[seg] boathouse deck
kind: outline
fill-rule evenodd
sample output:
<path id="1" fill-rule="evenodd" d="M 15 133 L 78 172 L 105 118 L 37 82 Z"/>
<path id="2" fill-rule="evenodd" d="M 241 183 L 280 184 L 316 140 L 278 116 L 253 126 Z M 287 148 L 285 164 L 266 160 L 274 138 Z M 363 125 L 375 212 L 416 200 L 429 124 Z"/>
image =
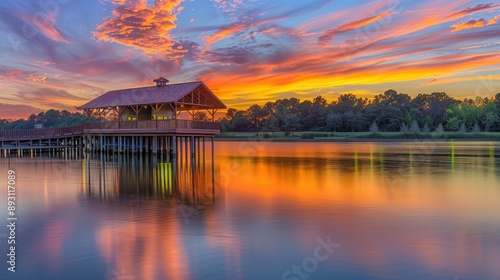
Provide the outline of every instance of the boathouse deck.
<path id="1" fill-rule="evenodd" d="M 220 100 L 203 82 L 199 81 L 174 84 L 169 84 L 167 79 L 161 77 L 154 80 L 156 86 L 137 88 L 122 89 L 110 91 L 77 108 L 83 111 L 89 117 L 97 117 L 105 122 L 85 123 L 79 126 L 59 128 L 23 130 L 0 131 L 0 149 L 6 157 L 8 151 L 17 149 L 20 156 L 27 150 L 41 152 L 75 149 L 87 152 L 102 151 L 117 151 L 148 152 L 155 153 L 167 151 L 173 155 L 177 155 L 179 151 L 187 151 L 187 144 L 191 145 L 190 154 L 197 153 L 197 148 L 206 138 L 210 138 L 213 147 L 214 136 L 220 133 L 220 123 L 215 120 L 215 115 L 218 110 L 227 108 Z M 189 115 L 191 119 L 184 119 L 185 115 Z"/>
<path id="2" fill-rule="evenodd" d="M 220 122 L 183 120 L 179 119 L 172 119 L 173 120 L 151 121 L 123 122 L 107 122 L 87 123 L 77 126 L 60 128 L 40 129 L 18 130 L 0 130 L 0 141 L 33 140 L 51 138 L 59 138 L 70 137 L 93 134 L 104 135 L 171 135 L 175 134 L 182 135 L 186 134 L 200 136 L 212 136 L 220 133 Z"/>
<path id="3" fill-rule="evenodd" d="M 144 146 L 143 141 L 146 142 L 150 139 L 153 146 L 157 146 L 156 142 L 166 138 L 184 139 L 193 137 L 198 138 L 211 138 L 220 133 L 220 122 L 186 120 L 182 119 L 173 119 L 171 120 L 141 121 L 125 122 L 108 122 L 86 123 L 79 126 L 59 128 L 20 130 L 14 130 L 0 131 L 0 150 L 31 149 L 58 149 L 71 147 L 79 149 L 87 147 L 89 143 L 95 143 L 100 144 L 96 147 L 90 149 L 104 149 L 103 145 L 110 146 L 112 142 L 116 150 L 123 150 L 128 138 L 139 149 Z M 123 140 L 124 144 L 118 144 L 122 142 Z"/>

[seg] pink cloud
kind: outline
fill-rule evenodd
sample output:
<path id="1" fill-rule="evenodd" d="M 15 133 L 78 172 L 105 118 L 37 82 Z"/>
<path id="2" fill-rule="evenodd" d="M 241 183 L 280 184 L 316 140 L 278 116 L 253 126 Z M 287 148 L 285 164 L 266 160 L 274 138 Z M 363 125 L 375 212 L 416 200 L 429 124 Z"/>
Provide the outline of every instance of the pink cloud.
<path id="1" fill-rule="evenodd" d="M 29 23 L 33 25 L 40 32 L 46 37 L 52 40 L 57 42 L 70 43 L 70 41 L 56 26 L 56 18 L 54 14 L 42 13 L 43 17 L 36 14 L 34 14 L 38 16 L 23 16 L 24 20 Z"/>
<path id="2" fill-rule="evenodd" d="M 187 50 L 180 48 L 174 48 L 175 43 L 170 33 L 176 26 L 177 15 L 182 11 L 183 7 L 179 5 L 185 0 L 155 1 L 154 5 L 150 5 L 144 0 L 138 1 L 114 1 L 118 6 L 112 11 L 112 16 L 104 20 L 93 33 L 96 38 L 102 41 L 114 42 L 123 45 L 132 47 L 143 51 L 148 54 L 161 54 L 176 58 L 180 58 Z"/>
<path id="3" fill-rule="evenodd" d="M 319 38 L 319 43 L 324 44 L 328 43 L 338 34 L 357 29 L 362 28 L 373 23 L 382 19 L 390 14 L 390 11 L 385 11 L 376 15 L 347 23 L 336 28 L 328 30 L 321 36 Z"/>

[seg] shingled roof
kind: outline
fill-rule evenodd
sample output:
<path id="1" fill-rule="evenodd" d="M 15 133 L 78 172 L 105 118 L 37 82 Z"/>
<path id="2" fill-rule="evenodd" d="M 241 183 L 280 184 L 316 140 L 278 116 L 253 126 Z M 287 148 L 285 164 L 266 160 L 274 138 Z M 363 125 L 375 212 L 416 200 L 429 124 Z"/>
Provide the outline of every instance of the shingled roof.
<path id="1" fill-rule="evenodd" d="M 191 82 L 175 84 L 169 84 L 146 87 L 127 89 L 123 89 L 110 91 L 77 108 L 80 109 L 93 109 L 106 108 L 118 106 L 147 105 L 151 104 L 174 103 L 178 101 L 193 91 L 199 91 L 205 94 L 213 109 L 225 109 L 226 107 L 214 93 L 201 81 L 194 82 Z"/>

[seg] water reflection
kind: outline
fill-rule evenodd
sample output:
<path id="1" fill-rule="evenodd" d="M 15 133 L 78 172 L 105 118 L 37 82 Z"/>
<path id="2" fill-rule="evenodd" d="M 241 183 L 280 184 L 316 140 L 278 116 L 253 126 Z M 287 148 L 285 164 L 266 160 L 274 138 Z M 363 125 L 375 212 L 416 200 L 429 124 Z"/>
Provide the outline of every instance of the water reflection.
<path id="1" fill-rule="evenodd" d="M 158 156 L 111 154 L 113 155 L 98 154 L 85 157 L 81 176 L 85 178 L 82 193 L 91 199 L 89 203 L 98 204 L 95 209 L 106 212 L 115 219 L 107 218 L 96 227 L 96 239 L 100 252 L 108 266 L 106 279 L 190 279 L 189 253 L 185 239 L 186 227 L 192 226 L 201 227 L 204 220 L 210 220 L 210 213 L 215 204 L 215 196 L 221 196 L 216 191 L 214 172 L 211 162 L 207 162 L 202 154 L 169 162 Z"/>
<path id="2" fill-rule="evenodd" d="M 297 244 L 301 253 L 292 258 L 273 255 L 292 264 L 311 254 L 309 250 L 317 237 L 331 235 L 341 246 L 337 257 L 315 273 L 313 279 L 342 279 L 442 279 L 457 276 L 461 279 L 493 279 L 500 276 L 500 270 L 491 264 L 500 260 L 494 251 L 500 249 L 500 202 L 498 144 L 442 142 L 417 145 L 410 143 L 350 143 L 317 143 L 312 144 L 265 143 L 255 157 L 235 156 L 235 144 L 219 148 L 219 159 L 222 165 L 230 161 L 238 162 L 242 171 L 226 204 L 229 212 L 239 211 L 235 216 L 250 222 L 248 228 L 266 229 L 266 236 L 274 236 L 272 247 L 281 250 L 289 244 Z M 241 240 L 244 245 L 252 238 Z M 266 242 L 261 249 L 272 245 Z M 484 241 L 486 235 L 492 242 Z"/>
<path id="3" fill-rule="evenodd" d="M 214 203 L 215 194 L 215 174 L 211 162 L 207 163 L 203 156 L 199 155 L 195 157 L 184 160 L 168 162 L 157 156 L 126 154 L 104 154 L 87 155 L 83 160 L 82 174 L 84 187 L 83 194 L 105 200 L 114 201 L 134 198 L 139 199 L 158 199 L 175 198 L 178 202 L 190 205 L 194 207 L 203 207 Z"/>
<path id="4" fill-rule="evenodd" d="M 451 142 L 429 143 L 259 143 L 260 147 L 253 150 L 236 142 L 217 142 L 216 166 L 202 157 L 180 157 L 177 162 L 170 162 L 161 157 L 147 157 L 139 155 L 93 155 L 82 160 L 34 158 L 18 158 L 0 162 L 4 169 L 14 168 L 19 175 L 22 192 L 19 254 L 24 267 L 14 279 L 213 279 L 281 279 L 284 272 L 313 254 L 317 238 L 331 236 L 332 241 L 341 245 L 327 260 L 318 264 L 318 269 L 308 274 L 310 279 L 483 279 L 500 279 L 500 243 L 500 176 L 499 145 L 494 143 Z"/>

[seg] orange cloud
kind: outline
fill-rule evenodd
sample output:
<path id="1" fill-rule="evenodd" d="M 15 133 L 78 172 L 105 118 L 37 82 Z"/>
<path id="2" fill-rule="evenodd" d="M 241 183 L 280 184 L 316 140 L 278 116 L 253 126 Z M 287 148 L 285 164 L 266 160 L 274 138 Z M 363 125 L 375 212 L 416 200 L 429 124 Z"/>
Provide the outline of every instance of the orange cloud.
<path id="1" fill-rule="evenodd" d="M 123 5 L 123 1 L 115 1 L 114 3 L 119 5 L 112 12 L 112 17 L 108 18 L 102 23 L 97 28 L 93 33 L 99 40 L 113 42 L 141 50 L 148 54 L 165 54 L 169 56 L 178 56 L 188 51 L 179 47 L 174 48 L 175 43 L 169 32 L 176 27 L 177 16 L 183 8 L 180 4 L 185 0 L 179 0 L 163 1 L 157 0 L 154 5 L 150 6 L 146 0 L 139 1 L 127 1 Z"/>
<path id="2" fill-rule="evenodd" d="M 477 28 L 495 24 L 499 19 L 500 17 L 498 16 L 494 18 L 493 18 L 489 21 L 483 18 L 482 18 L 478 20 L 470 20 L 466 22 L 462 22 L 452 25 L 452 32 L 456 32 L 465 29 L 473 28 Z"/>
<path id="3" fill-rule="evenodd" d="M 227 26 L 226 26 L 215 32 L 211 35 L 205 37 L 204 40 L 206 44 L 210 45 L 222 40 L 238 32 L 248 29 L 250 27 L 246 24 L 242 23 L 238 23 Z"/>
<path id="4" fill-rule="evenodd" d="M 488 20 L 488 25 L 493 25 L 497 23 L 500 19 L 500 16 L 497 16 L 493 18 L 489 21 Z"/>

